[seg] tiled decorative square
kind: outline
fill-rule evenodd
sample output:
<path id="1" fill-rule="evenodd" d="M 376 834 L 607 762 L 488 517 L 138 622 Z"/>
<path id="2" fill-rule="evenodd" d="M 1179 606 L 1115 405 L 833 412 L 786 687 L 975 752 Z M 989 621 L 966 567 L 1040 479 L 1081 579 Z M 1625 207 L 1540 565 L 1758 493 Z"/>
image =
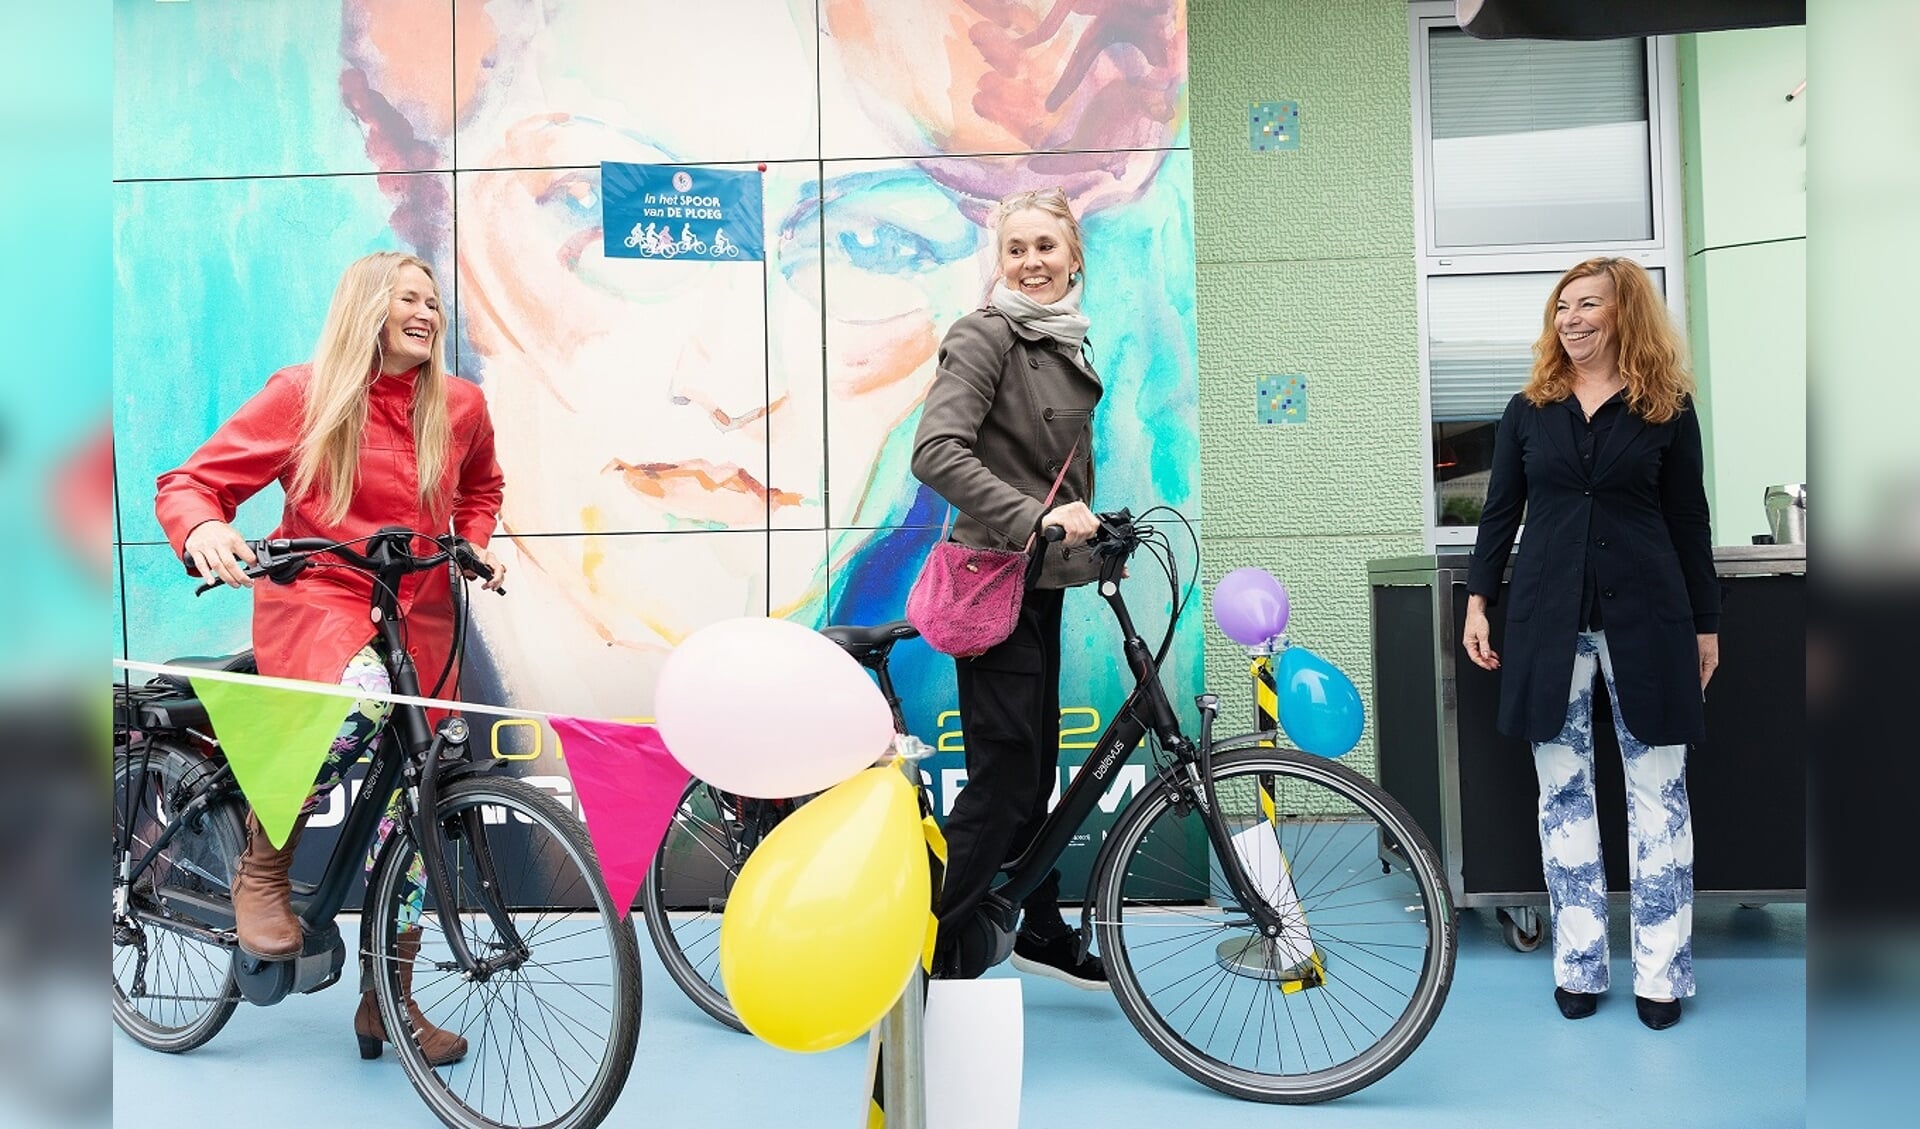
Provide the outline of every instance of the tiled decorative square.
<path id="1" fill-rule="evenodd" d="M 1303 374 L 1261 376 L 1257 383 L 1257 421 L 1262 424 L 1295 424 L 1306 423 L 1308 416 L 1307 379 Z"/>
<path id="2" fill-rule="evenodd" d="M 1298 149 L 1300 145 L 1299 104 L 1292 101 L 1281 101 L 1250 105 L 1249 117 L 1250 147 L 1255 153 Z"/>

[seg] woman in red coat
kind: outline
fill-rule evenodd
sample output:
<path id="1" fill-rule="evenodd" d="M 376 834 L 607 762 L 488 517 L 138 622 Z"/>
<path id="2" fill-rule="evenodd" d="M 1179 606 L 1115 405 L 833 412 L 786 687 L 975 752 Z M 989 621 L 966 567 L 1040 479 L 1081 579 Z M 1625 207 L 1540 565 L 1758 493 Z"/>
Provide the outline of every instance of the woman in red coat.
<path id="1" fill-rule="evenodd" d="M 174 549 L 202 575 L 253 589 L 242 568 L 255 557 L 230 523 L 239 505 L 273 481 L 281 483 L 287 499 L 274 537 L 360 538 L 391 525 L 454 533 L 471 541 L 493 574 L 487 588 L 501 585 L 506 569 L 486 546 L 497 521 L 503 486 L 484 398 L 475 385 L 450 377 L 443 362 L 444 318 L 432 269 L 412 255 L 381 251 L 350 264 L 337 286 L 312 362 L 280 370 L 182 465 L 158 478 L 156 513 Z M 371 647 L 370 578 L 348 569 L 316 569 L 291 585 L 264 584 L 254 590 L 253 642 L 259 672 L 265 675 L 351 685 L 375 693 L 391 691 L 385 669 Z M 238 944 L 256 958 L 281 959 L 299 953 L 302 929 L 290 905 L 289 866 L 305 818 L 376 737 L 391 707 L 385 701 L 360 701 L 337 736 L 312 797 L 285 845 L 273 847 L 252 814 L 232 893 Z M 399 593 L 409 652 L 424 678 L 434 678 L 447 662 L 454 629 L 450 579 L 443 570 L 407 576 Z M 411 1008 L 421 1046 L 436 1063 L 455 1061 L 465 1053 L 465 1040 L 430 1026 Z M 403 917 L 399 953 L 409 961 L 419 945 L 418 914 L 424 887 L 416 860 L 410 917 Z M 365 1053 L 385 1038 L 371 992 L 365 992 L 355 1026 Z"/>

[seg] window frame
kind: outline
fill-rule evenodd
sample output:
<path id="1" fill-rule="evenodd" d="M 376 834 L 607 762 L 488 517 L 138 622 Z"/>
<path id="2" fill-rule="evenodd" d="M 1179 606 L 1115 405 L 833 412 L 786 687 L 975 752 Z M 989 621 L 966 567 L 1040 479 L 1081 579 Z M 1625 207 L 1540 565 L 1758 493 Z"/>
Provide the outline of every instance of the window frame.
<path id="1" fill-rule="evenodd" d="M 1432 277 L 1561 272 L 1589 258 L 1604 254 L 1633 259 L 1651 271 L 1664 271 L 1666 304 L 1679 326 L 1686 326 L 1686 270 L 1677 53 L 1673 37 L 1647 37 L 1649 168 L 1653 224 L 1651 239 L 1437 248 L 1433 242 L 1433 191 L 1429 154 L 1432 142 L 1427 41 L 1432 29 L 1458 29 L 1451 0 L 1411 0 L 1409 18 L 1417 341 L 1423 445 L 1423 523 L 1428 551 L 1447 545 L 1473 544 L 1479 527 L 1438 525 L 1438 491 L 1433 472 L 1433 420 L 1428 298 L 1429 281 Z"/>

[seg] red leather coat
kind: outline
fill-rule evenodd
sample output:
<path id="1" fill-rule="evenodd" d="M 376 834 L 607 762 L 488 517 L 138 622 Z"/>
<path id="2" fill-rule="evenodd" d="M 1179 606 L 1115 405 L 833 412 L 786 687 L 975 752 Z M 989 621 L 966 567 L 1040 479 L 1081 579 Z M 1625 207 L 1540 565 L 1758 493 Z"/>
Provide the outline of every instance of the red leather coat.
<path id="1" fill-rule="evenodd" d="M 353 538 L 396 524 L 438 534 L 448 529 L 484 547 L 496 526 L 504 480 L 495 458 L 493 432 L 482 392 L 468 381 L 448 379 L 447 393 L 451 435 L 447 466 L 452 485 L 430 509 L 420 506 L 411 419 L 414 373 L 378 377 L 370 383 L 368 423 L 362 438 L 358 482 L 346 516 L 336 524 L 323 521 L 314 502 L 288 500 L 273 537 Z M 209 520 L 232 521 L 238 506 L 273 480 L 289 485 L 310 366 L 299 365 L 280 370 L 184 463 L 157 478 L 156 515 L 177 555 L 193 528 Z M 254 589 L 253 642 L 261 674 L 337 683 L 349 658 L 372 639 L 369 578 L 345 568 L 313 568 L 286 586 L 262 580 Z M 453 623 L 450 581 L 444 569 L 406 577 L 399 594 L 406 621 L 402 630 L 425 691 L 431 691 L 451 648 Z"/>

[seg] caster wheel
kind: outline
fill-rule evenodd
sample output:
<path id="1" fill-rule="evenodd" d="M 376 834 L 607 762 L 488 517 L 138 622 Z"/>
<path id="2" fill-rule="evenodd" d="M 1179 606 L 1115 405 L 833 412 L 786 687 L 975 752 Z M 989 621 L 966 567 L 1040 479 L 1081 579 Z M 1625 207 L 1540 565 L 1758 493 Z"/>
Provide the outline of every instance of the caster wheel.
<path id="1" fill-rule="evenodd" d="M 1502 907 L 1498 912 L 1505 943 L 1516 952 L 1527 953 L 1536 950 L 1546 937 L 1546 918 L 1534 906 Z"/>

